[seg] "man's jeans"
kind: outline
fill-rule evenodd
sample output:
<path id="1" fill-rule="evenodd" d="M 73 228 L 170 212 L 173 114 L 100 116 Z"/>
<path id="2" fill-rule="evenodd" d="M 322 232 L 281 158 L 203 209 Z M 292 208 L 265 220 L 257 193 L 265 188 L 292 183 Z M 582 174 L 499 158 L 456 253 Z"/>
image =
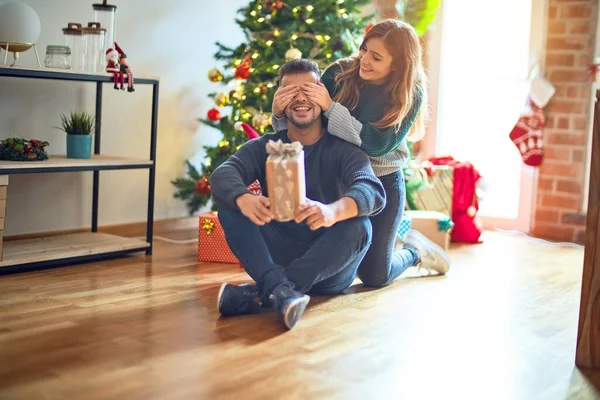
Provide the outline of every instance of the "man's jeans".
<path id="1" fill-rule="evenodd" d="M 233 253 L 240 261 L 248 273 L 257 283 L 260 294 L 264 302 L 268 302 L 269 295 L 279 286 L 288 285 L 301 293 L 328 294 L 339 294 L 350 286 L 356 277 L 358 268 L 370 245 L 372 234 L 371 223 L 368 217 L 357 217 L 337 223 L 331 227 L 312 231 L 305 223 L 297 224 L 293 221 L 283 223 L 275 221 L 258 227 L 237 209 L 219 207 L 218 216 L 224 230 L 228 244 Z"/>

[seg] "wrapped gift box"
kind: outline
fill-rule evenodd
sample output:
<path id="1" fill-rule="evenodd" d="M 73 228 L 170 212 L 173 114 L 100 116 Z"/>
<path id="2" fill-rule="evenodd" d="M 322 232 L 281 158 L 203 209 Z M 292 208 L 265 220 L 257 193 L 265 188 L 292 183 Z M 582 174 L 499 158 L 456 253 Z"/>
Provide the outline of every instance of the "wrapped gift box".
<path id="1" fill-rule="evenodd" d="M 412 210 L 404 212 L 411 218 L 411 224 L 412 228 L 418 231 L 445 250 L 448 251 L 452 229 L 454 225 L 450 217 L 442 213 L 435 211 Z"/>
<path id="2" fill-rule="evenodd" d="M 306 192 L 306 187 L 304 163 L 304 153 L 303 148 L 300 142 L 284 143 L 279 139 L 277 142 L 269 141 L 266 148 L 269 155 L 266 162 L 266 177 L 270 203 L 270 209 L 275 216 L 275 220 L 283 222 L 293 220 L 298 213 L 300 205 L 305 202 Z"/>
<path id="3" fill-rule="evenodd" d="M 414 210 L 419 210 L 436 211 L 444 214 L 448 216 L 452 216 L 453 196 L 453 167 L 444 165 L 442 166 L 433 166 L 424 168 L 427 176 L 423 185 L 420 189 L 416 190 L 411 193 L 407 193 L 407 208 Z"/>
<path id="4" fill-rule="evenodd" d="M 227 243 L 224 232 L 221 225 L 216 212 L 208 212 L 199 216 L 198 256 L 198 261 L 207 262 L 240 264 L 239 260 L 232 253 Z"/>

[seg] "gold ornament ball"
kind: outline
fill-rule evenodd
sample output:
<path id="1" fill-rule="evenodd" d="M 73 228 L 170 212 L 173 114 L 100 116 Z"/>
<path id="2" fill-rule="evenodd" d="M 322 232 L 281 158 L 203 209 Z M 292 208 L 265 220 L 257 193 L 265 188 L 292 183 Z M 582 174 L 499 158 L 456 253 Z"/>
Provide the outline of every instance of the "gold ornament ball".
<path id="1" fill-rule="evenodd" d="M 229 104 L 230 100 L 229 95 L 226 93 L 220 93 L 216 95 L 215 94 L 214 100 L 216 105 L 220 107 L 223 107 Z"/>
<path id="2" fill-rule="evenodd" d="M 298 49 L 293 47 L 286 51 L 285 56 L 285 60 L 288 61 L 296 59 L 301 59 L 302 57 L 302 52 Z"/>
<path id="3" fill-rule="evenodd" d="M 217 68 L 213 68 L 213 69 L 209 71 L 208 76 L 211 82 L 218 82 L 222 80 L 223 79 L 223 75 L 222 74 Z"/>
<path id="4" fill-rule="evenodd" d="M 269 118 L 266 114 L 262 113 L 257 113 L 259 114 L 255 114 L 252 118 L 252 125 L 256 128 L 260 129 L 265 127 L 269 125 Z"/>
<path id="5" fill-rule="evenodd" d="M 238 100 L 242 98 L 244 92 L 244 88 L 245 89 L 243 85 L 239 85 L 237 88 L 230 91 L 229 95 L 231 99 L 236 99 Z"/>

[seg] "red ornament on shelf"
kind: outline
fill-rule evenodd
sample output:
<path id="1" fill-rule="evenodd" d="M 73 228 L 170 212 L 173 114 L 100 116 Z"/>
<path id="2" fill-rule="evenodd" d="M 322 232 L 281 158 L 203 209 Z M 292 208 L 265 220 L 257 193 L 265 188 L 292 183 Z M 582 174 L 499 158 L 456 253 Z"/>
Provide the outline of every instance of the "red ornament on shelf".
<path id="1" fill-rule="evenodd" d="M 219 121 L 221 118 L 221 114 L 219 110 L 215 108 L 211 108 L 208 112 L 207 114 L 207 118 L 212 121 Z"/>
<path id="2" fill-rule="evenodd" d="M 201 178 L 196 182 L 195 186 L 195 190 L 198 194 L 203 195 L 208 195 L 210 192 L 211 188 L 209 183 L 207 179 L 205 178 Z"/>

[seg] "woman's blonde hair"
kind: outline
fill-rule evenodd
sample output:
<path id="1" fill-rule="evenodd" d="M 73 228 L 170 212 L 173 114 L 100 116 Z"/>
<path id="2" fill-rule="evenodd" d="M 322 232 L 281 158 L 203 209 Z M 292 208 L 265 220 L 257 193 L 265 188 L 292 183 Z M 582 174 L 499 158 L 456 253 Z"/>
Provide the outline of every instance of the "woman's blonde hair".
<path id="1" fill-rule="evenodd" d="M 424 136 L 428 110 L 427 91 L 427 79 L 422 62 L 422 48 L 418 35 L 411 25 L 395 19 L 387 19 L 374 25 L 365 36 L 360 49 L 372 38 L 381 38 L 392 57 L 392 70 L 384 87 L 384 93 L 387 100 L 382 118 L 372 125 L 377 128 L 385 128 L 397 125 L 406 117 L 418 95 L 416 91 L 418 86 L 421 90 L 422 103 L 414 123 L 408 135 L 408 139 L 414 142 L 421 140 Z M 341 68 L 341 72 L 336 76 L 336 84 L 338 88 L 333 100 L 342 104 L 352 111 L 358 105 L 360 88 L 366 83 L 359 75 L 360 63 L 360 54 L 355 56 L 337 61 Z"/>

